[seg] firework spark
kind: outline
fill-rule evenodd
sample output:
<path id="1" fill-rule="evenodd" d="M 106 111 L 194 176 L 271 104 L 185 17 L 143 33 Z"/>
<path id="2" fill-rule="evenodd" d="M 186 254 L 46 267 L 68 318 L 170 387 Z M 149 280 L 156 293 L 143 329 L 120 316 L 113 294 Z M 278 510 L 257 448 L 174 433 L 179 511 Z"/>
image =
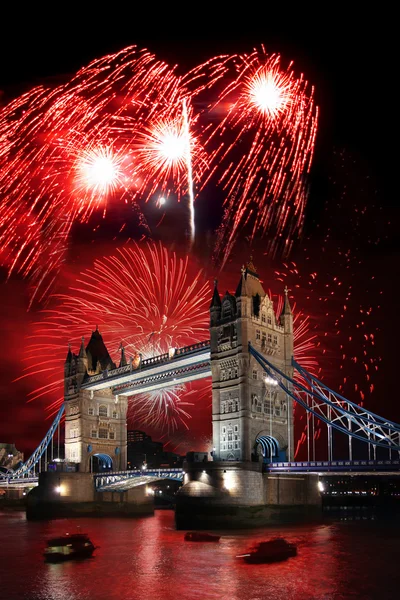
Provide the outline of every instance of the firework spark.
<path id="1" fill-rule="evenodd" d="M 182 425 L 185 429 L 189 429 L 186 421 L 192 417 L 187 411 L 188 407 L 194 404 L 185 400 L 190 392 L 187 385 L 178 385 L 173 387 L 144 394 L 139 394 L 129 403 L 129 412 L 128 416 L 140 425 L 153 428 L 160 431 L 167 429 L 173 431 L 177 429 Z"/>

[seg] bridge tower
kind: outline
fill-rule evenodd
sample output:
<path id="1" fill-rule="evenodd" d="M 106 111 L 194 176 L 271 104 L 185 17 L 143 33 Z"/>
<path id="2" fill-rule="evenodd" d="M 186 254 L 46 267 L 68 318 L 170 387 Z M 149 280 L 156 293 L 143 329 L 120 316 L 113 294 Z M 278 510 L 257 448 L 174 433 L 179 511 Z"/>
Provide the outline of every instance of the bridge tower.
<path id="1" fill-rule="evenodd" d="M 276 319 L 272 300 L 264 290 L 254 265 L 251 260 L 242 270 L 235 295 L 226 292 L 221 299 L 216 281 L 210 311 L 212 390 L 213 458 L 217 461 L 255 461 L 260 453 L 273 460 L 293 460 L 293 413 L 292 400 L 269 378 L 248 350 L 249 342 L 279 368 L 291 377 L 293 372 L 291 361 L 293 354 L 293 317 L 286 287 L 284 303 L 280 318 Z"/>
<path id="2" fill-rule="evenodd" d="M 64 367 L 65 434 L 65 458 L 68 462 L 79 463 L 80 472 L 100 471 L 104 469 L 113 470 L 125 470 L 127 457 L 127 430 L 126 426 L 127 398 L 123 396 L 114 396 L 110 388 L 95 391 L 81 389 L 81 385 L 88 377 L 116 367 L 110 356 L 97 326 L 86 348 L 83 337 L 78 355 L 71 352 L 69 348 Z M 126 361 L 123 347 L 122 349 L 120 366 L 124 366 Z"/>

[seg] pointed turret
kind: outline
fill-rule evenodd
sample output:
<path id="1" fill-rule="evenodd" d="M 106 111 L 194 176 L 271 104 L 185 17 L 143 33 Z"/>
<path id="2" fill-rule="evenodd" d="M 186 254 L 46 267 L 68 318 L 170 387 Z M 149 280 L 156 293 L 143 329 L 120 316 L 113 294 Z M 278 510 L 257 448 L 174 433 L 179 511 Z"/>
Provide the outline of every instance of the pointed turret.
<path id="1" fill-rule="evenodd" d="M 71 363 L 72 362 L 72 358 L 71 345 L 72 344 L 68 343 L 68 350 L 65 362 L 67 363 Z"/>
<path id="2" fill-rule="evenodd" d="M 126 358 L 125 353 L 125 349 L 122 342 L 121 343 L 119 349 L 121 353 L 121 356 L 119 366 L 120 367 L 126 366 L 128 364 Z"/>
<path id="3" fill-rule="evenodd" d="M 87 355 L 84 343 L 85 339 L 83 335 L 81 339 L 81 344 L 78 357 L 81 358 L 87 358 Z"/>
<path id="4" fill-rule="evenodd" d="M 107 369 L 113 369 L 117 367 L 113 362 L 105 345 L 102 337 L 97 326 L 96 329 L 92 333 L 91 338 L 86 348 L 88 363 L 88 370 L 97 371 L 99 362 L 100 365 L 100 371 Z"/>
<path id="5" fill-rule="evenodd" d="M 281 315 L 292 315 L 292 312 L 288 296 L 288 290 L 287 286 L 285 286 L 284 291 L 285 296 L 284 301 L 283 309 L 282 310 Z"/>
<path id="6" fill-rule="evenodd" d="M 253 263 L 251 257 L 250 260 L 245 267 L 243 264 L 241 271 L 241 277 L 239 282 L 235 293 L 236 297 L 248 296 L 247 297 L 258 295 L 261 299 L 266 295 L 259 278 L 259 276 Z"/>
<path id="7" fill-rule="evenodd" d="M 280 323 L 284 330 L 284 355 L 287 372 L 291 377 L 292 371 L 292 361 L 294 349 L 293 342 L 293 316 L 288 296 L 289 289 L 285 286 L 284 292 L 285 296 L 283 308 L 280 317 Z"/>
<path id="8" fill-rule="evenodd" d="M 221 301 L 219 293 L 217 288 L 218 282 L 218 281 L 216 278 L 214 281 L 214 288 L 212 300 L 210 305 L 210 309 L 214 307 L 221 307 Z"/>
<path id="9" fill-rule="evenodd" d="M 79 352 L 77 359 L 77 372 L 81 374 L 83 379 L 83 376 L 87 373 L 88 367 L 88 359 L 84 343 L 85 339 L 83 335 L 81 339 L 81 344 Z"/>
<path id="10" fill-rule="evenodd" d="M 210 324 L 213 325 L 220 319 L 221 315 L 221 299 L 218 290 L 217 286 L 218 282 L 216 278 L 214 281 L 214 289 L 212 299 L 210 306 Z"/>
<path id="11" fill-rule="evenodd" d="M 64 377 L 68 377 L 71 375 L 73 359 L 73 355 L 71 351 L 71 346 L 72 345 L 68 344 L 68 350 L 66 358 L 64 365 Z"/>

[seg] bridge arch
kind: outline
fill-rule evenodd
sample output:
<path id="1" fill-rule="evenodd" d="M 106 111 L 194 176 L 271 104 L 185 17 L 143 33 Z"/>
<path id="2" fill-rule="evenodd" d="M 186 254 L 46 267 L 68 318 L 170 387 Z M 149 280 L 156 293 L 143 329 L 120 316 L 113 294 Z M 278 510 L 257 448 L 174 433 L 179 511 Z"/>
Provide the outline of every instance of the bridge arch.
<path id="1" fill-rule="evenodd" d="M 281 445 L 278 440 L 274 437 L 270 435 L 261 435 L 259 434 L 256 439 L 255 444 L 256 456 L 261 454 L 264 460 L 270 462 L 286 460 L 284 449 L 282 449 Z"/>
<path id="2" fill-rule="evenodd" d="M 113 470 L 113 460 L 111 456 L 107 454 L 103 453 L 95 453 L 90 455 L 89 459 L 90 461 L 90 471 L 94 473 L 98 473 L 102 472 L 111 471 Z"/>

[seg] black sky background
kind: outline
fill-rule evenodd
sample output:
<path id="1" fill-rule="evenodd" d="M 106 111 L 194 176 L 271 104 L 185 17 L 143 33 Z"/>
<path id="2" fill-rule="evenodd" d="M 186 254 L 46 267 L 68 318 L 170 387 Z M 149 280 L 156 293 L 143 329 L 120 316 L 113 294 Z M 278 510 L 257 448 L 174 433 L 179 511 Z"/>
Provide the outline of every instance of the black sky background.
<path id="1" fill-rule="evenodd" d="M 326 198 L 329 194 L 329 178 L 332 174 L 332 153 L 335 148 L 345 148 L 370 176 L 379 195 L 379 203 L 388 219 L 395 223 L 395 227 L 373 255 L 374 268 L 378 266 L 392 296 L 386 310 L 393 310 L 390 334 L 386 335 L 387 355 L 386 371 L 396 369 L 395 345 L 399 330 L 396 314 L 397 300 L 394 292 L 399 275 L 398 262 L 398 236 L 397 145 L 397 67 L 398 53 L 394 36 L 395 15 L 382 3 L 370 13 L 363 4 L 351 10 L 345 5 L 329 3 L 313 8 L 301 8 L 294 14 L 292 7 L 285 5 L 272 10 L 271 6 L 263 3 L 248 6 L 224 5 L 218 13 L 212 5 L 173 5 L 161 15 L 158 7 L 116 6 L 85 5 L 90 14 L 83 15 L 82 6 L 58 5 L 51 8 L 36 6 L 27 13 L 23 7 L 10 9 L 0 24 L 0 102 L 4 102 L 38 83 L 56 83 L 70 76 L 93 59 L 134 44 L 144 47 L 169 64 L 178 64 L 182 73 L 217 54 L 249 52 L 263 44 L 269 53 L 276 52 L 282 55 L 283 63 L 293 60 L 295 73 L 304 72 L 307 79 L 316 86 L 315 100 L 320 109 L 320 116 L 317 142 L 310 183 L 310 194 L 306 213 L 305 234 L 318 237 L 317 223 L 323 223 Z M 6 435 L 2 426 L 7 420 L 4 404 L 0 409 L 0 440 Z M 337 239 L 350 234 L 347 226 L 341 229 L 338 217 L 335 222 Z M 19 325 L 8 321 L 6 315 L 0 326 L 8 330 Z M 393 377 L 389 377 L 389 389 L 394 390 Z M 357 195 L 357 184 L 353 184 L 352 193 Z M 375 228 L 372 218 L 370 228 Z"/>

